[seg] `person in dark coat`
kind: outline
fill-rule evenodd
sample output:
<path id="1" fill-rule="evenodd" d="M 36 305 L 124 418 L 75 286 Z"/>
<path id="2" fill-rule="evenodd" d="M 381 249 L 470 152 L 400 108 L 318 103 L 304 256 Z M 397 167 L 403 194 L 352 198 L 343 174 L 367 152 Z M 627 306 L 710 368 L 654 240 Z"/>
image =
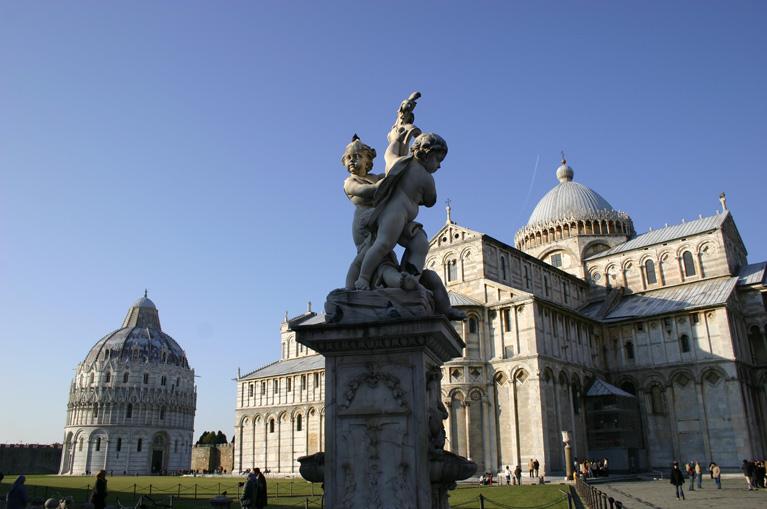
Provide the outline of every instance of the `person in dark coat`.
<path id="1" fill-rule="evenodd" d="M 670 477 L 670 483 L 675 486 L 676 490 L 676 497 L 684 500 L 685 498 L 683 487 L 685 480 L 684 475 L 680 469 L 678 462 L 674 462 L 672 466 Z"/>
<path id="2" fill-rule="evenodd" d="M 107 489 L 106 470 L 101 470 L 97 473 L 95 485 L 90 497 L 90 503 L 92 503 L 95 509 L 105 509 L 106 505 Z"/>
<path id="3" fill-rule="evenodd" d="M 253 507 L 255 499 L 255 494 L 257 479 L 256 473 L 251 472 L 248 476 L 240 500 L 241 505 L 243 509 L 248 509 Z"/>
<path id="4" fill-rule="evenodd" d="M 755 470 L 753 462 L 750 462 L 744 458 L 741 469 L 744 475 L 748 491 L 753 491 L 753 481 Z"/>
<path id="5" fill-rule="evenodd" d="M 24 486 L 25 480 L 25 475 L 19 475 L 6 496 L 6 509 L 25 509 L 28 503 L 28 497 L 26 487 Z"/>
<path id="6" fill-rule="evenodd" d="M 255 490 L 254 501 L 254 509 L 263 509 L 267 504 L 267 485 L 266 480 L 264 476 L 261 472 L 259 468 L 255 468 L 254 473 L 256 476 Z"/>

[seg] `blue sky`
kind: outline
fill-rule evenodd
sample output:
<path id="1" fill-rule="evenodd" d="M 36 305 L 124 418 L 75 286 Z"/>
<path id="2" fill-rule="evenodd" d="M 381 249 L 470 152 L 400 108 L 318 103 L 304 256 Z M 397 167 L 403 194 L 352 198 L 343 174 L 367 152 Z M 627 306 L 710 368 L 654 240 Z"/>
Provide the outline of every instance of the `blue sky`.
<path id="1" fill-rule="evenodd" d="M 23 2 L 0 4 L 0 289 L 3 407 L 0 417 L 0 442 L 62 441 L 68 388 L 75 367 L 99 338 L 119 326 L 130 305 L 146 289 L 159 307 L 163 328 L 185 348 L 198 376 L 197 434 L 206 429 L 233 430 L 236 369 L 251 370 L 279 357 L 279 322 L 285 311 L 298 315 L 310 299 L 320 309 L 327 292 L 341 285 L 354 248 L 349 234 L 352 208 L 342 192 L 341 151 L 355 132 L 382 154 L 398 103 L 414 89 L 424 93 L 416 112 L 417 125 L 443 135 L 451 149 L 437 177 L 440 205 L 419 215 L 428 232 L 434 233 L 444 221 L 444 199 L 451 198 L 456 222 L 511 243 L 539 198 L 554 185 L 560 150 L 564 149 L 579 181 L 597 190 L 616 208 L 630 213 L 638 231 L 714 213 L 724 190 L 752 262 L 767 259 L 762 207 L 767 107 L 767 5 L 763 2 L 181 2 L 162 2 Z"/>

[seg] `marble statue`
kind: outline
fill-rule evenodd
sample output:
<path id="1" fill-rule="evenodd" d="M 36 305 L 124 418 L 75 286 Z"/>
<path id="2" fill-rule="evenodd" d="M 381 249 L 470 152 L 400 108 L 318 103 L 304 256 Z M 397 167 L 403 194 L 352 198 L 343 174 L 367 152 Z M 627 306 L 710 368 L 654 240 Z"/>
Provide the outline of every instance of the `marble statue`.
<path id="1" fill-rule="evenodd" d="M 386 172 L 382 175 L 371 173 L 376 150 L 362 142 L 356 134 L 347 146 L 341 159 L 349 174 L 344 182 L 344 192 L 355 207 L 352 225 L 352 236 L 356 249 L 356 254 L 347 272 L 345 287 L 347 291 L 363 291 L 385 289 L 400 289 L 413 294 L 389 292 L 379 300 L 390 307 L 384 314 L 360 315 L 364 318 L 398 317 L 429 313 L 430 304 L 426 301 L 433 301 L 433 310 L 453 320 L 465 319 L 464 312 L 451 307 L 448 294 L 438 275 L 424 268 L 429 246 L 427 236 L 421 224 L 415 221 L 420 206 L 432 207 L 436 202 L 437 194 L 433 174 L 439 168 L 447 153 L 447 144 L 438 134 L 424 133 L 414 125 L 414 108 L 421 93 L 415 92 L 400 105 L 395 122 L 387 137 L 389 143 L 385 155 Z M 330 320 L 340 321 L 344 318 L 358 313 L 343 312 L 349 301 L 349 293 L 331 292 L 326 310 Z M 397 244 L 405 248 L 402 259 L 398 260 L 393 250 Z M 355 296 L 358 301 L 375 300 L 377 296 Z M 402 310 L 411 307 L 409 313 Z M 373 302 L 368 308 L 377 306 Z"/>

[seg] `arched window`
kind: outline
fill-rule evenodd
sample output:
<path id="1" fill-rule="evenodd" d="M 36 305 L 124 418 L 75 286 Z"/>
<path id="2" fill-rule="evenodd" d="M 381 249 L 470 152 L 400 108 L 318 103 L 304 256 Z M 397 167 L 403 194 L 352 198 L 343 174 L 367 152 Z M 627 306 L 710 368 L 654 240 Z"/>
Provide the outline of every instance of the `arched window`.
<path id="1" fill-rule="evenodd" d="M 665 414 L 665 406 L 663 402 L 663 397 L 661 387 L 658 385 L 654 385 L 651 390 L 651 410 L 652 414 L 659 415 Z"/>
<path id="2" fill-rule="evenodd" d="M 92 373 L 94 372 L 90 373 L 89 378 L 89 383 L 91 383 L 91 385 L 94 381 L 94 373 Z"/>
<path id="3" fill-rule="evenodd" d="M 79 443 L 78 450 L 81 451 L 83 450 L 84 440 L 84 439 L 82 436 L 79 441 Z"/>
<path id="4" fill-rule="evenodd" d="M 306 390 L 306 375 L 301 375 L 301 389 L 302 391 Z"/>
<path id="5" fill-rule="evenodd" d="M 507 280 L 507 265 L 506 258 L 502 256 L 501 259 L 501 276 L 502 280 Z"/>
<path id="6" fill-rule="evenodd" d="M 107 383 L 109 383 L 111 380 L 111 372 L 107 371 L 105 374 L 104 382 Z"/>
<path id="7" fill-rule="evenodd" d="M 123 375 L 123 383 L 127 383 L 129 379 L 129 373 L 127 372 L 126 371 Z"/>
<path id="8" fill-rule="evenodd" d="M 695 266 L 692 253 L 689 251 L 685 251 L 682 256 L 683 263 L 685 275 L 686 277 L 690 277 L 696 274 Z"/>
<path id="9" fill-rule="evenodd" d="M 160 420 L 164 420 L 165 418 L 166 409 L 163 405 L 160 410 L 160 414 L 159 416 Z"/>
<path id="10" fill-rule="evenodd" d="M 253 385 L 251 382 L 248 387 L 248 397 L 252 397 L 253 395 Z"/>
<path id="11" fill-rule="evenodd" d="M 689 338 L 686 334 L 682 334 L 680 338 L 680 347 L 682 352 L 690 352 L 690 342 Z"/>
<path id="12" fill-rule="evenodd" d="M 299 413 L 296 418 L 296 431 L 301 431 L 302 429 L 302 417 Z"/>
<path id="13" fill-rule="evenodd" d="M 657 283 L 657 278 L 655 270 L 655 265 L 652 259 L 648 259 L 645 263 L 645 271 L 647 284 L 651 285 Z"/>
<path id="14" fill-rule="evenodd" d="M 634 347 L 633 342 L 629 341 L 625 343 L 625 347 L 626 355 L 627 359 L 632 360 L 634 359 Z"/>
<path id="15" fill-rule="evenodd" d="M 101 447 L 101 439 L 99 436 L 96 440 L 96 444 L 95 449 L 96 451 L 100 451 Z"/>
<path id="16" fill-rule="evenodd" d="M 279 383 L 277 379 L 274 379 L 273 382 L 273 393 L 276 394 L 278 393 L 279 387 Z"/>
<path id="17" fill-rule="evenodd" d="M 270 433 L 274 433 L 275 425 L 274 419 L 270 419 L 269 424 L 269 431 Z"/>
<path id="18" fill-rule="evenodd" d="M 137 447 L 136 451 L 139 452 L 141 452 L 142 448 L 142 442 L 143 442 L 141 438 L 140 437 L 137 441 Z"/>
<path id="19" fill-rule="evenodd" d="M 469 333 L 473 334 L 477 333 L 478 327 L 477 319 L 473 317 L 472 316 L 469 320 Z"/>
<path id="20" fill-rule="evenodd" d="M 98 405 L 95 405 L 93 409 L 93 418 L 97 418 L 98 416 Z"/>
<path id="21" fill-rule="evenodd" d="M 580 389 L 575 385 L 572 389 L 572 399 L 573 411 L 575 415 L 580 414 Z"/>
<path id="22" fill-rule="evenodd" d="M 126 419 L 130 419 L 132 416 L 133 407 L 132 404 L 129 403 L 126 408 L 126 416 L 125 414 Z"/>
<path id="23" fill-rule="evenodd" d="M 266 393 L 266 389 L 267 385 L 265 381 L 261 383 L 261 395 L 265 395 Z"/>
<path id="24" fill-rule="evenodd" d="M 116 449 L 117 452 L 119 452 L 121 451 L 122 443 L 122 438 L 117 438 Z"/>
<path id="25" fill-rule="evenodd" d="M 287 392 L 291 392 L 292 388 L 292 378 L 288 377 L 287 379 L 286 377 L 286 390 Z"/>
<path id="26" fill-rule="evenodd" d="M 447 281 L 450 282 L 458 280 L 457 269 L 457 260 L 453 259 L 447 262 Z"/>

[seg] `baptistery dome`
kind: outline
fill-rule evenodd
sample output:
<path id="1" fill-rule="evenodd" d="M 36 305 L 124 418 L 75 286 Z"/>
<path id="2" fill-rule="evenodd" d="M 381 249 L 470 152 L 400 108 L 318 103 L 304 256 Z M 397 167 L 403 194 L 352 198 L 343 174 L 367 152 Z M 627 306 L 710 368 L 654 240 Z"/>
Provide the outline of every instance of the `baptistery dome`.
<path id="1" fill-rule="evenodd" d="M 114 473 L 141 474 L 184 471 L 190 468 L 194 413 L 196 406 L 196 389 L 194 385 L 194 371 L 190 368 L 184 351 L 172 337 L 162 331 L 157 308 L 146 294 L 131 306 L 120 328 L 106 335 L 92 347 L 78 367 L 70 391 L 61 468 L 60 474 L 83 474 L 103 469 Z"/>

